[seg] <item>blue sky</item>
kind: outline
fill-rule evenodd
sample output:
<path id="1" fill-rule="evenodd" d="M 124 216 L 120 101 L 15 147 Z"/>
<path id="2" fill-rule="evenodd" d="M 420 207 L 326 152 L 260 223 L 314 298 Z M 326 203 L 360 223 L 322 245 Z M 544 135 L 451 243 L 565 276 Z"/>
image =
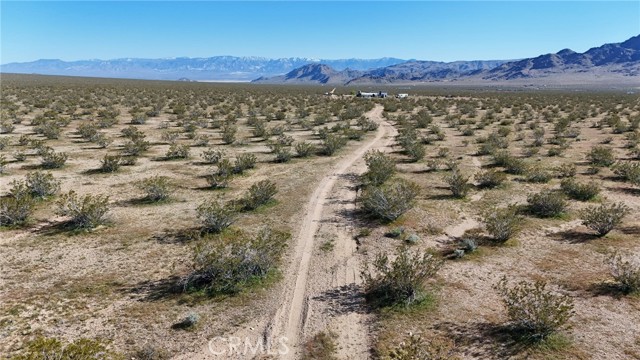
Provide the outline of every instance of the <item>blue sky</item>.
<path id="1" fill-rule="evenodd" d="M 282 57 L 339 58 L 361 58 L 394 57 L 444 61 L 485 59 L 510 59 L 527 57 L 560 50 L 567 47 L 581 52 L 604 43 L 620 42 L 640 33 L 640 1 L 495 1 L 401 2 L 395 1 L 303 2 L 222 2 L 208 1 L 188 2 L 72 1 L 68 2 L 46 1 L 42 2 L 1 0 L 1 6 L 0 63 L 30 61 L 42 58 L 67 60 L 120 58 L 205 57 L 220 55 Z"/>

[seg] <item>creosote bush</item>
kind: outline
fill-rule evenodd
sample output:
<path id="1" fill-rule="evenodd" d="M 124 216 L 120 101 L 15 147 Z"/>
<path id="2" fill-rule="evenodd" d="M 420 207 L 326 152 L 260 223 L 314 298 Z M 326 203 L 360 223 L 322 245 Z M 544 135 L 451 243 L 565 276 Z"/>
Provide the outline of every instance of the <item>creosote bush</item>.
<path id="1" fill-rule="evenodd" d="M 381 185 L 393 176 L 396 170 L 396 166 L 392 159 L 382 152 L 377 150 L 366 152 L 364 157 L 368 170 L 363 175 L 363 179 L 365 183 L 376 186 Z"/>
<path id="2" fill-rule="evenodd" d="M 385 221 L 393 221 L 399 217 L 414 206 L 414 200 L 417 195 L 419 190 L 418 185 L 411 182 L 399 180 L 379 187 L 371 186 L 365 188 L 359 200 L 364 211 L 369 214 Z"/>
<path id="3" fill-rule="evenodd" d="M 172 191 L 170 182 L 168 178 L 163 176 L 152 176 L 154 177 L 147 178 L 141 181 L 137 184 L 138 188 L 145 192 L 145 199 L 149 201 L 156 202 L 165 200 L 169 198 Z"/>
<path id="4" fill-rule="evenodd" d="M 505 208 L 500 208 L 487 211 L 483 217 L 483 221 L 489 234 L 498 242 L 505 242 L 515 235 L 518 230 L 519 226 L 522 221 L 522 217 L 518 213 L 517 206 L 511 205 Z"/>
<path id="5" fill-rule="evenodd" d="M 620 254 L 614 253 L 609 257 L 608 262 L 611 274 L 616 282 L 618 283 L 622 291 L 627 294 L 640 293 L 640 263 L 636 262 L 635 263 L 628 259 L 624 259 Z"/>
<path id="6" fill-rule="evenodd" d="M 405 247 L 399 248 L 394 259 L 390 259 L 388 255 L 383 253 L 377 254 L 375 260 L 370 264 L 365 264 L 361 273 L 363 281 L 366 298 L 377 306 L 384 306 L 401 305 L 408 306 L 424 300 L 426 296 L 425 282 L 429 279 L 434 277 L 442 265 L 441 260 L 426 252 L 413 252 Z"/>
<path id="7" fill-rule="evenodd" d="M 50 148 L 45 148 L 40 155 L 41 157 L 41 166 L 47 169 L 60 168 L 64 165 L 68 158 L 67 154 L 63 152 L 56 152 Z"/>
<path id="8" fill-rule="evenodd" d="M 60 190 L 60 181 L 55 180 L 52 174 L 45 172 L 37 171 L 26 174 L 26 186 L 29 190 L 30 194 L 35 197 L 43 198 L 54 195 Z"/>
<path id="9" fill-rule="evenodd" d="M 341 135 L 329 134 L 322 140 L 321 147 L 321 153 L 325 155 L 330 156 L 334 154 L 338 150 L 343 147 L 347 144 L 347 139 Z"/>
<path id="10" fill-rule="evenodd" d="M 504 276 L 494 288 L 501 294 L 508 316 L 516 330 L 522 332 L 525 341 L 532 342 L 539 342 L 544 340 L 549 336 L 561 330 L 569 327 L 568 322 L 574 314 L 572 299 L 565 295 L 556 294 L 546 289 L 546 283 L 542 281 L 537 281 L 533 283 L 522 281 L 510 288 L 507 280 Z"/>
<path id="11" fill-rule="evenodd" d="M 80 360 L 89 359 L 112 360 L 119 360 L 123 359 L 123 355 L 110 351 L 102 342 L 95 340 L 81 338 L 71 343 L 65 344 L 58 339 L 41 337 L 27 343 L 20 355 L 12 357 L 12 359 L 19 360 Z"/>
<path id="12" fill-rule="evenodd" d="M 464 176 L 458 169 L 454 169 L 451 175 L 445 177 L 445 181 L 447 182 L 452 193 L 454 197 L 458 198 L 462 198 L 466 197 L 467 193 L 471 186 L 472 185 L 468 182 L 469 178 L 468 176 Z"/>
<path id="13" fill-rule="evenodd" d="M 239 234 L 230 239 L 206 240 L 195 247 L 193 262 L 193 272 L 181 281 L 182 288 L 186 291 L 194 291 L 205 290 L 209 295 L 236 294 L 252 283 L 261 281 L 277 266 L 283 253 L 290 235 L 284 232 L 273 230 L 269 228 L 265 228 L 255 235 Z"/>
<path id="14" fill-rule="evenodd" d="M 17 226 L 25 224 L 32 213 L 35 204 L 34 200 L 24 184 L 19 183 L 14 186 L 9 196 L 0 197 L 0 226 Z M 19 189 L 14 188 L 17 186 Z"/>
<path id="15" fill-rule="evenodd" d="M 418 335 L 410 334 L 408 338 L 395 347 L 386 355 L 381 358 L 383 360 L 458 360 L 462 358 L 454 354 L 455 344 L 453 340 L 446 338 L 438 337 L 427 340 Z"/>
<path id="16" fill-rule="evenodd" d="M 580 183 L 576 181 L 572 178 L 568 178 L 561 181 L 561 189 L 569 198 L 582 201 L 587 201 L 592 199 L 596 197 L 600 192 L 600 188 L 597 183 L 593 182 L 587 183 Z"/>
<path id="17" fill-rule="evenodd" d="M 61 216 L 66 216 L 70 217 L 70 223 L 74 228 L 83 229 L 90 229 L 106 223 L 106 215 L 109 210 L 108 201 L 110 197 L 102 195 L 90 195 L 79 196 L 73 191 L 61 196 L 57 203 L 58 207 L 57 214 Z"/>
<path id="18" fill-rule="evenodd" d="M 308 142 L 303 141 L 301 142 L 297 142 L 294 146 L 297 156 L 303 158 L 312 155 L 315 150 L 315 146 L 312 144 Z"/>
<path id="19" fill-rule="evenodd" d="M 205 163 L 212 164 L 216 164 L 221 160 L 223 159 L 225 155 L 225 151 L 221 149 L 215 149 L 211 148 L 202 152 L 201 157 Z"/>
<path id="20" fill-rule="evenodd" d="M 122 164 L 122 157 L 119 155 L 107 155 L 109 154 L 105 155 L 101 161 L 101 164 L 100 171 L 107 173 L 114 172 L 118 171 L 120 167 Z"/>
<path id="21" fill-rule="evenodd" d="M 535 194 L 530 194 L 527 198 L 529 212 L 539 217 L 546 218 L 558 216 L 564 212 L 568 204 L 563 195 L 557 192 L 548 190 L 544 190 Z"/>
<path id="22" fill-rule="evenodd" d="M 189 157 L 190 153 L 190 149 L 188 145 L 186 144 L 182 144 L 182 145 L 173 143 L 175 144 L 171 144 L 165 155 L 167 159 L 185 159 Z"/>
<path id="23" fill-rule="evenodd" d="M 244 210 L 254 210 L 260 206 L 265 204 L 270 201 L 277 192 L 277 188 L 275 183 L 269 180 L 262 180 L 257 183 L 253 184 L 249 189 L 246 195 L 241 199 L 241 205 Z"/>
<path id="24" fill-rule="evenodd" d="M 474 175 L 474 177 L 480 188 L 494 188 L 500 186 L 506 180 L 507 176 L 503 173 L 498 171 L 492 170 L 485 170 L 487 171 L 482 171 Z"/>
<path id="25" fill-rule="evenodd" d="M 197 209 L 196 208 L 198 219 L 199 217 L 203 224 L 203 230 L 207 232 L 219 233 L 234 223 L 236 218 L 237 213 L 233 206 L 229 206 L 215 200 L 208 200 L 199 205 Z"/>
<path id="26" fill-rule="evenodd" d="M 583 220 L 583 224 L 589 228 L 597 232 L 598 236 L 603 236 L 610 232 L 616 226 L 622 222 L 623 218 L 631 211 L 624 203 L 613 203 L 611 204 L 603 204 L 599 206 L 591 206 L 582 211 L 581 216 Z"/>
<path id="27" fill-rule="evenodd" d="M 614 164 L 615 160 L 615 157 L 611 148 L 602 146 L 594 146 L 590 152 L 587 156 L 587 158 L 590 164 L 595 167 L 608 167 Z"/>
<path id="28" fill-rule="evenodd" d="M 233 172 L 238 174 L 242 174 L 246 170 L 254 168 L 256 163 L 257 159 L 255 155 L 250 153 L 245 153 L 238 155 L 234 163 Z"/>

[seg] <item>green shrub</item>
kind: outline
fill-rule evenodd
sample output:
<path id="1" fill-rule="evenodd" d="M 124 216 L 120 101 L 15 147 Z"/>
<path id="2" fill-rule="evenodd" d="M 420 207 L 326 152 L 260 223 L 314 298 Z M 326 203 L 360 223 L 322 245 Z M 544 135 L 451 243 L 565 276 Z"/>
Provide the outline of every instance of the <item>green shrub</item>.
<path id="1" fill-rule="evenodd" d="M 377 150 L 366 152 L 364 157 L 368 170 L 363 175 L 363 179 L 365 183 L 377 186 L 381 185 L 393 176 L 396 170 L 395 162 L 384 153 Z"/>
<path id="2" fill-rule="evenodd" d="M 587 157 L 590 164 L 595 167 L 608 167 L 612 165 L 615 161 L 615 157 L 612 149 L 607 147 L 601 146 L 594 146 L 591 150 Z"/>
<path id="3" fill-rule="evenodd" d="M 426 152 L 425 148 L 423 144 L 419 142 L 414 142 L 403 149 L 408 157 L 410 162 L 416 162 L 422 159 L 423 159 L 426 154 Z"/>
<path id="4" fill-rule="evenodd" d="M 218 233 L 235 223 L 236 213 L 235 209 L 231 206 L 224 205 L 218 201 L 210 200 L 199 205 L 197 209 L 197 215 L 203 223 L 203 227 L 204 231 Z"/>
<path id="5" fill-rule="evenodd" d="M 575 176 L 577 171 L 575 164 L 563 164 L 554 168 L 554 171 L 559 178 L 570 178 Z"/>
<path id="6" fill-rule="evenodd" d="M 138 188 L 145 192 L 145 199 L 149 201 L 155 202 L 164 200 L 168 199 L 172 191 L 170 182 L 168 178 L 163 176 L 152 176 L 154 177 L 147 178 L 141 181 L 137 184 Z"/>
<path id="7" fill-rule="evenodd" d="M 32 196 L 37 197 L 43 198 L 54 195 L 60 190 L 60 181 L 55 180 L 52 174 L 38 171 L 34 172 L 26 174 L 26 185 L 29 191 Z"/>
<path id="8" fill-rule="evenodd" d="M 63 152 L 56 152 L 50 148 L 46 148 L 41 154 L 41 167 L 48 169 L 56 168 L 60 168 L 64 165 L 68 158 L 67 154 Z"/>
<path id="9" fill-rule="evenodd" d="M 456 198 L 462 198 L 466 197 L 467 193 L 471 186 L 471 185 L 468 181 L 470 177 L 462 175 L 460 171 L 455 168 L 451 175 L 445 177 L 445 181 L 447 182 L 452 193 Z"/>
<path id="10" fill-rule="evenodd" d="M 530 194 L 527 198 L 528 208 L 531 213 L 537 216 L 545 218 L 558 216 L 563 213 L 568 205 L 562 194 L 548 190 L 545 190 L 535 194 Z"/>
<path id="11" fill-rule="evenodd" d="M 241 202 L 242 206 L 245 210 L 253 210 L 266 203 L 270 201 L 277 192 L 277 188 L 275 183 L 269 180 L 262 180 L 257 183 L 253 184 L 249 189 L 247 194 L 243 198 Z"/>
<path id="12" fill-rule="evenodd" d="M 382 356 L 381 360 L 460 360 L 461 358 L 454 354 L 455 344 L 451 339 L 438 337 L 427 340 L 418 335 L 410 334 L 409 337 L 394 348 L 386 355 Z"/>
<path id="13" fill-rule="evenodd" d="M 233 125 L 228 124 L 223 127 L 222 132 L 222 139 L 225 144 L 230 144 L 234 143 L 236 139 L 237 127 Z"/>
<path id="14" fill-rule="evenodd" d="M 189 145 L 185 144 L 181 145 L 177 144 L 173 143 L 175 144 L 171 144 L 165 156 L 166 156 L 167 159 L 184 159 L 188 158 L 190 154 L 190 150 Z"/>
<path id="15" fill-rule="evenodd" d="M 619 284 L 622 291 L 628 294 L 640 292 L 640 264 L 631 262 L 631 260 L 624 259 L 620 254 L 614 253 L 609 257 L 608 262 L 611 274 L 616 282 Z"/>
<path id="16" fill-rule="evenodd" d="M 228 159 L 223 159 L 217 163 L 217 168 L 216 172 L 206 177 L 210 187 L 215 188 L 223 188 L 227 187 L 229 182 L 232 178 L 233 174 L 233 166 Z"/>
<path id="17" fill-rule="evenodd" d="M 613 172 L 618 176 L 624 181 L 629 182 L 635 185 L 640 185 L 640 162 L 617 162 L 613 167 Z"/>
<path id="18" fill-rule="evenodd" d="M 309 142 L 303 141 L 295 144 L 294 148 L 298 157 L 307 157 L 311 155 L 315 150 L 315 146 Z"/>
<path id="19" fill-rule="evenodd" d="M 74 228 L 85 229 L 92 228 L 106 223 L 106 215 L 109 210 L 108 201 L 110 197 L 102 195 L 92 195 L 90 194 L 80 197 L 72 190 L 69 193 L 62 195 L 57 203 L 58 207 L 57 214 L 61 216 L 66 216 L 70 217 L 70 223 Z"/>
<path id="20" fill-rule="evenodd" d="M 483 221 L 485 224 L 487 230 L 496 241 L 501 242 L 505 242 L 517 233 L 519 226 L 522 221 L 522 217 L 518 215 L 518 208 L 512 205 L 505 208 L 494 209 L 486 212 L 483 217 Z"/>
<path id="21" fill-rule="evenodd" d="M 569 197 L 573 199 L 583 201 L 587 201 L 592 199 L 596 197 L 600 192 L 600 188 L 597 183 L 593 182 L 587 183 L 580 183 L 571 178 L 561 180 L 561 191 Z"/>
<path id="22" fill-rule="evenodd" d="M 474 175 L 474 177 L 480 188 L 494 188 L 501 185 L 506 180 L 507 176 L 503 173 L 498 171 L 492 170 L 485 170 L 487 171 L 482 171 Z"/>
<path id="23" fill-rule="evenodd" d="M 278 163 L 282 163 L 290 161 L 292 155 L 289 147 L 283 145 L 279 143 L 272 143 L 271 145 L 270 143 L 270 148 L 275 157 L 274 161 Z"/>
<path id="24" fill-rule="evenodd" d="M 185 291 L 196 290 L 203 290 L 212 295 L 237 293 L 252 283 L 263 279 L 277 266 L 283 253 L 290 235 L 286 233 L 265 228 L 255 236 L 249 236 L 245 235 L 237 236 L 229 241 L 209 241 L 196 245 L 193 265 L 194 271 L 180 282 Z"/>
<path id="25" fill-rule="evenodd" d="M 325 155 L 330 156 L 334 154 L 338 150 L 343 147 L 347 144 L 347 139 L 342 136 L 333 134 L 329 134 L 322 140 L 321 147 L 321 153 Z"/>
<path id="26" fill-rule="evenodd" d="M 114 172 L 118 171 L 120 167 L 122 164 L 122 157 L 119 155 L 108 155 L 108 154 L 103 157 L 101 164 L 100 171 L 107 173 Z"/>
<path id="27" fill-rule="evenodd" d="M 622 203 L 613 203 L 609 205 L 605 204 L 590 207 L 582 211 L 581 216 L 583 220 L 583 224 L 589 228 L 597 232 L 598 236 L 603 236 L 610 232 L 615 226 L 617 226 L 630 211 L 628 207 Z"/>
<path id="28" fill-rule="evenodd" d="M 413 183 L 405 181 L 396 181 L 379 187 L 371 186 L 365 188 L 361 196 L 360 202 L 362 207 L 365 212 L 373 216 L 381 219 L 385 221 L 392 221 L 396 219 L 414 206 L 414 200 L 418 193 L 419 189 L 417 185 Z"/>
<path id="29" fill-rule="evenodd" d="M 108 350 L 106 346 L 97 340 L 85 339 L 79 339 L 71 343 L 65 344 L 56 339 L 41 337 L 27 343 L 23 349 L 21 354 L 11 358 L 17 360 L 87 360 L 91 359 L 102 360 L 121 360 L 125 358 L 121 355 Z"/>
<path id="30" fill-rule="evenodd" d="M 509 317 L 516 330 L 524 333 L 526 341 L 538 342 L 545 340 L 548 336 L 568 327 L 568 322 L 574 314 L 572 299 L 565 295 L 560 295 L 546 290 L 546 283 L 542 281 L 537 281 L 533 283 L 522 281 L 510 288 L 505 277 L 494 287 L 501 295 Z"/>
<path id="31" fill-rule="evenodd" d="M 35 203 L 33 199 L 27 191 L 22 191 L 18 190 L 8 196 L 0 197 L 0 226 L 8 226 L 21 225 L 25 224 L 31 215 L 32 214 Z M 24 188 L 24 184 L 19 184 L 23 186 Z"/>
<path id="32" fill-rule="evenodd" d="M 322 332 L 317 333 L 310 339 L 305 342 L 303 349 L 302 359 L 307 360 L 338 360 L 336 353 L 338 349 L 336 341 L 338 335 L 332 332 L 326 332 L 322 331 Z"/>
<path id="33" fill-rule="evenodd" d="M 221 149 L 215 149 L 211 148 L 202 152 L 201 157 L 205 163 L 212 164 L 217 164 L 225 155 L 225 151 Z"/>
<path id="34" fill-rule="evenodd" d="M 137 156 L 146 151 L 150 148 L 151 144 L 147 141 L 140 138 L 128 141 L 124 144 L 123 148 L 123 152 L 127 155 L 133 156 Z"/>
<path id="35" fill-rule="evenodd" d="M 365 264 L 361 273 L 363 281 L 365 295 L 368 300 L 379 306 L 387 306 L 399 304 L 407 306 L 423 300 L 427 294 L 425 292 L 425 282 L 436 275 L 443 262 L 427 252 L 413 252 L 402 246 L 397 252 L 395 259 L 391 260 L 387 254 L 379 253 L 371 264 Z M 369 268 L 373 266 L 373 271 Z"/>
<path id="36" fill-rule="evenodd" d="M 542 167 L 538 165 L 534 165 L 528 167 L 525 172 L 525 178 L 527 182 L 534 183 L 546 183 L 550 181 L 552 177 L 551 173 Z"/>
<path id="37" fill-rule="evenodd" d="M 241 174 L 246 170 L 254 168 L 256 163 L 257 159 L 255 155 L 250 153 L 245 153 L 238 155 L 235 161 L 233 169 L 234 173 Z"/>

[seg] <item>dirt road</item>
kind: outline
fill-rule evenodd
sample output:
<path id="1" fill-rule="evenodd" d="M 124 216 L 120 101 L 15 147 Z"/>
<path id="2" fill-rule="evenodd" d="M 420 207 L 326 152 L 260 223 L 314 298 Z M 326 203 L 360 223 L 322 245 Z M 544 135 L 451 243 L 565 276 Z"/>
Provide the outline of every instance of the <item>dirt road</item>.
<path id="1" fill-rule="evenodd" d="M 299 351 L 299 343 L 304 332 L 306 320 L 313 317 L 332 316 L 315 311 L 309 307 L 310 300 L 316 296 L 308 284 L 310 275 L 309 271 L 314 250 L 314 242 L 325 213 L 334 203 L 352 207 L 355 196 L 355 191 L 339 191 L 334 194 L 348 197 L 328 204 L 328 200 L 337 182 L 351 172 L 355 163 L 361 160 L 360 169 L 364 166 L 361 159 L 367 151 L 373 148 L 387 146 L 393 139 L 395 129 L 382 118 L 382 106 L 378 105 L 367 116 L 380 124 L 375 137 L 365 143 L 356 150 L 339 161 L 334 167 L 331 173 L 322 179 L 306 206 L 304 219 L 300 227 L 300 232 L 296 238 L 294 256 L 285 278 L 286 284 L 281 306 L 265 333 L 265 338 L 275 342 L 283 336 L 287 337 L 287 343 L 293 348 L 286 357 L 295 358 Z M 358 262 L 349 260 L 354 256 L 355 242 L 344 229 L 341 233 L 334 233 L 337 243 L 333 249 L 334 257 L 328 262 L 341 264 L 339 271 L 342 275 L 334 273 L 319 274 L 314 272 L 315 276 L 327 279 L 329 283 L 340 288 L 358 281 Z M 358 342 L 358 338 L 366 338 L 367 334 L 357 334 L 363 329 L 358 329 L 359 320 L 357 314 L 343 314 L 344 326 L 338 328 L 348 331 L 348 338 Z M 348 218 L 339 221 L 349 222 Z M 340 277 L 336 282 L 335 276 Z M 340 344 L 341 335 L 338 340 Z"/>

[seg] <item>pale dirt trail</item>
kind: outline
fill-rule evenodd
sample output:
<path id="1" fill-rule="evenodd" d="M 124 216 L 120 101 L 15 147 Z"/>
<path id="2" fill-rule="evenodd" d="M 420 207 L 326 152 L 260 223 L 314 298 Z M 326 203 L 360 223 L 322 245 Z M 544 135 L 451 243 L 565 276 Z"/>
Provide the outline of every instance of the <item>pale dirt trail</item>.
<path id="1" fill-rule="evenodd" d="M 375 137 L 341 160 L 334 167 L 332 173 L 323 178 L 312 195 L 305 209 L 306 214 L 297 237 L 292 265 L 285 278 L 286 284 L 283 294 L 282 305 L 277 312 L 272 322 L 265 331 L 265 340 L 275 343 L 283 336 L 287 338 L 287 343 L 293 350 L 281 358 L 295 359 L 299 353 L 300 336 L 303 332 L 305 320 L 309 315 L 308 303 L 310 295 L 308 289 L 309 268 L 311 263 L 314 246 L 314 239 L 318 231 L 329 196 L 339 178 L 347 173 L 351 166 L 369 150 L 380 143 L 388 132 L 393 131 L 392 127 L 382 119 L 382 106 L 377 105 L 367 116 L 380 124 Z M 351 244 L 348 240 L 338 242 L 336 248 L 347 263 L 347 258 L 353 256 L 355 244 Z M 338 284 L 344 284 L 356 281 L 358 269 L 351 261 L 349 268 L 345 270 L 344 278 L 340 280 Z M 349 322 L 351 332 L 350 337 L 354 338 L 354 322 Z M 351 276 L 346 274 L 351 272 Z M 366 333 L 361 335 L 366 337 Z"/>

